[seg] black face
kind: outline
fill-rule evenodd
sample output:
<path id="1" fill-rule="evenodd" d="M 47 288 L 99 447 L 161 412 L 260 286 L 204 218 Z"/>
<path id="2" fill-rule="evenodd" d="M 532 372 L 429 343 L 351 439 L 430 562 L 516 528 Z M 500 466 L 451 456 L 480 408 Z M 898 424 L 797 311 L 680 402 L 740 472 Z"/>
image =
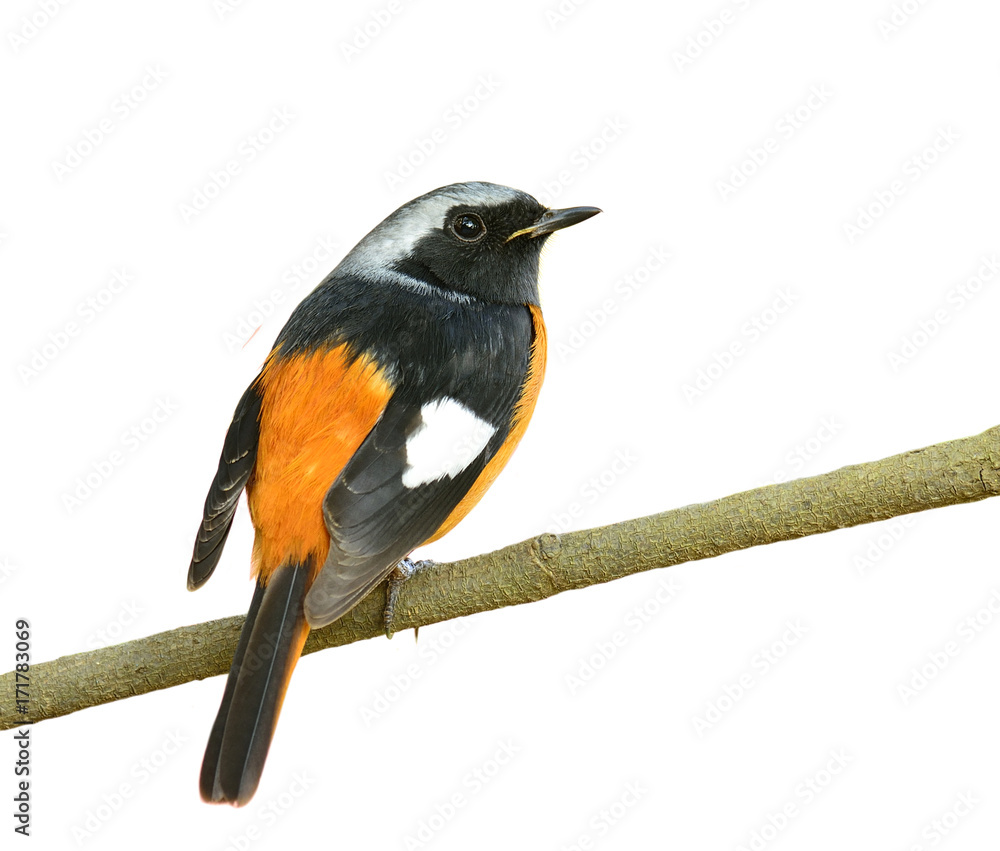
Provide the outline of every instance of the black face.
<path id="1" fill-rule="evenodd" d="M 501 204 L 478 206 L 458 203 L 447 210 L 440 228 L 432 231 L 417 242 L 407 258 L 396 262 L 395 269 L 433 285 L 459 292 L 490 303 L 513 304 L 538 304 L 537 274 L 540 251 L 548 235 L 522 234 L 511 239 L 512 235 L 535 224 L 546 208 L 530 196 L 524 195 Z"/>

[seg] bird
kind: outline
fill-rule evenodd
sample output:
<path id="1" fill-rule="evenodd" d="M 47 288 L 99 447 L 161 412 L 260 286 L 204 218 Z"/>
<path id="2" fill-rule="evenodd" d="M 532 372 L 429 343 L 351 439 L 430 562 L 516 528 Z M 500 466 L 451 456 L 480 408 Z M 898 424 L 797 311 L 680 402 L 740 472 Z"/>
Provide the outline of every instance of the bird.
<path id="1" fill-rule="evenodd" d="M 546 333 L 539 304 L 538 273 L 541 249 L 551 234 L 602 212 L 597 207 L 548 208 L 526 192 L 489 182 L 464 182 L 441 187 L 404 204 L 368 233 L 292 312 L 258 374 L 238 402 L 205 503 L 187 578 L 190 591 L 202 586 L 217 567 L 243 490 L 255 532 L 251 561 L 256 585 L 201 766 L 199 789 L 204 802 L 245 806 L 257 789 L 289 681 L 309 631 L 340 619 L 397 569 L 405 577 L 411 551 L 448 533 L 484 495 L 522 438 L 536 403 L 545 368 Z"/>

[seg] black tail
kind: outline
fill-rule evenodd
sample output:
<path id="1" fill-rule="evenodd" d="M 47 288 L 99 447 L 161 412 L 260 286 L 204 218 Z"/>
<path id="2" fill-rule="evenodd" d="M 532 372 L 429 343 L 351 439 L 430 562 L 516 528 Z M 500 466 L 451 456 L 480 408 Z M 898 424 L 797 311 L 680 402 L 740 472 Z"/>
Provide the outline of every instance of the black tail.
<path id="1" fill-rule="evenodd" d="M 243 806 L 252 798 L 258 785 L 287 686 L 309 630 L 302 610 L 310 569 L 301 565 L 290 565 L 275 570 L 266 586 L 258 583 L 234 657 L 219 712 L 209 737 L 200 777 L 200 796 L 207 802 Z"/>

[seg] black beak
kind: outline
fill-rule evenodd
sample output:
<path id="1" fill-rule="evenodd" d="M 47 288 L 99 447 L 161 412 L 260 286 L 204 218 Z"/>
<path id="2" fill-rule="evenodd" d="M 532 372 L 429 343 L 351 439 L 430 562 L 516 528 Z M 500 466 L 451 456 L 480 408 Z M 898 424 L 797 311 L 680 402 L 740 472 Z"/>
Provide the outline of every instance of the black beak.
<path id="1" fill-rule="evenodd" d="M 599 208 L 587 206 L 546 210 L 533 225 L 513 233 L 507 241 L 522 235 L 526 235 L 532 238 L 548 234 L 584 221 L 601 212 Z"/>

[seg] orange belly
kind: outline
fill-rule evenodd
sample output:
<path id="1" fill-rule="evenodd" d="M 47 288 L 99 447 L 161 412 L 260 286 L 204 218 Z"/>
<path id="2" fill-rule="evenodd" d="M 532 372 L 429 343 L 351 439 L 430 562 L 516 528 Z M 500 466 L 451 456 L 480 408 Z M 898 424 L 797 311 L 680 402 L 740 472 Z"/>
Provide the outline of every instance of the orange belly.
<path id="1" fill-rule="evenodd" d="M 323 500 L 332 483 L 376 423 L 393 391 L 390 383 L 374 363 L 362 357 L 349 364 L 344 346 L 283 358 L 272 352 L 259 378 L 262 394 L 258 452 L 253 476 L 247 485 L 248 503 L 256 533 L 253 554 L 253 573 L 265 580 L 282 564 L 311 562 L 313 572 L 319 572 L 330 546 L 322 511 Z"/>

